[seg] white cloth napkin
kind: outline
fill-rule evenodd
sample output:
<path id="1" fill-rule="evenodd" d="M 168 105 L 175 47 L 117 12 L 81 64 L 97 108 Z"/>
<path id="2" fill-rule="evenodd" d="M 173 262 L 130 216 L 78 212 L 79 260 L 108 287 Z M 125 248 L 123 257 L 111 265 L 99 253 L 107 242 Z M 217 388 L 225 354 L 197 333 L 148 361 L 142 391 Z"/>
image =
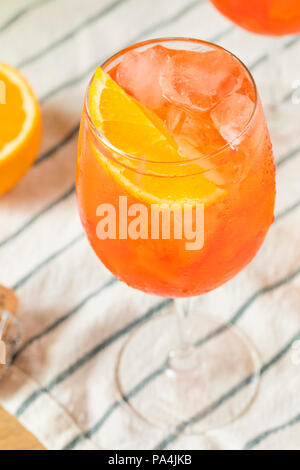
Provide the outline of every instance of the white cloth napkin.
<path id="1" fill-rule="evenodd" d="M 119 351 L 128 334 L 141 324 L 169 309 L 171 301 L 148 296 L 114 280 L 89 247 L 78 219 L 74 189 L 74 179 L 77 133 L 85 88 L 94 67 L 113 53 L 131 43 L 152 37 L 171 36 L 190 36 L 217 42 L 238 55 L 252 70 L 261 90 L 269 83 L 264 68 L 269 40 L 249 34 L 235 27 L 203 0 L 45 0 L 5 0 L 0 4 L 0 60 L 20 68 L 30 81 L 42 104 L 44 136 L 38 161 L 16 188 L 0 199 L 0 283 L 15 289 L 20 298 L 19 318 L 24 330 L 23 344 L 13 364 L 0 384 L 0 400 L 2 405 L 19 419 L 48 449 L 141 449 L 164 448 L 191 449 L 300 449 L 300 233 L 299 226 L 300 204 L 300 126 L 292 139 L 275 138 L 275 156 L 278 164 L 276 218 L 263 247 L 253 262 L 233 280 L 196 301 L 199 308 L 218 314 L 224 323 L 233 318 L 247 334 L 259 352 L 263 363 L 260 389 L 254 404 L 240 419 L 225 427 L 203 436 L 189 436 L 179 432 L 169 433 L 143 424 L 121 406 L 115 395 L 114 368 Z M 300 37 L 283 39 L 284 46 L 279 58 L 284 77 L 292 92 L 292 83 L 299 78 Z M 225 399 L 235 400 L 238 390 Z M 136 393 L 147 395 L 146 386 Z M 132 388 L 141 382 L 138 376 Z M 220 407 L 224 392 L 220 389 Z"/>

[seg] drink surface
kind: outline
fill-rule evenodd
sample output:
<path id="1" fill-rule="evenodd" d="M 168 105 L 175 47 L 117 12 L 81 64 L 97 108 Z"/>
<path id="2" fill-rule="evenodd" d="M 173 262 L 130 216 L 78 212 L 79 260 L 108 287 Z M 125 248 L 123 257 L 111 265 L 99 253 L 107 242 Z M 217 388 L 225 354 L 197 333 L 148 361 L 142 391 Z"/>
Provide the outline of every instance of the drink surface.
<path id="1" fill-rule="evenodd" d="M 90 242 L 97 255 L 113 274 L 131 286 L 147 292 L 171 297 L 196 295 L 212 290 L 231 278 L 252 260 L 262 243 L 273 218 L 275 191 L 275 172 L 270 140 L 260 102 L 256 97 L 255 87 L 247 71 L 237 59 L 222 49 L 197 41 L 183 41 L 184 49 L 172 48 L 172 43 L 167 41 L 163 45 L 150 43 L 145 47 L 132 47 L 104 66 L 111 76 L 98 69 L 88 92 L 86 106 L 83 112 L 79 143 L 77 171 L 77 193 L 80 216 Z M 120 236 L 120 197 L 126 196 L 127 209 L 136 204 L 143 204 L 150 212 L 153 204 L 177 205 L 177 207 L 200 204 L 204 209 L 204 245 L 199 249 L 187 249 L 187 238 L 184 231 L 180 239 L 174 237 L 175 216 L 170 218 L 172 236 L 164 239 L 160 228 L 158 240 L 151 237 L 151 220 L 149 215 L 148 226 L 141 237 Z M 114 206 L 116 213 L 117 237 L 100 239 L 97 230 L 99 222 L 99 206 L 104 204 Z"/>
<path id="2" fill-rule="evenodd" d="M 249 1 L 233 0 L 211 0 L 217 9 L 235 23 L 241 27 L 255 33 L 261 34 L 278 36 L 296 33 L 300 32 L 300 4 L 299 0 L 253 0 Z"/>

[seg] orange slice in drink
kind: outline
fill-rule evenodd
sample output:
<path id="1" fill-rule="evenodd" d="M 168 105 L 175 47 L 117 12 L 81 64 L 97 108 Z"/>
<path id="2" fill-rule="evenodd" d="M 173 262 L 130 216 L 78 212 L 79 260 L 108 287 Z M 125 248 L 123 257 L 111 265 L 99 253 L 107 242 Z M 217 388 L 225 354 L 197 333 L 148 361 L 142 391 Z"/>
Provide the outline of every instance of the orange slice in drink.
<path id="1" fill-rule="evenodd" d="M 95 145 L 91 142 L 92 147 L 101 165 L 128 191 L 138 199 L 143 200 L 148 203 L 204 204 L 207 206 L 225 197 L 226 191 L 202 174 L 199 164 L 195 164 L 195 175 L 183 178 L 185 169 L 179 165 L 188 161 L 179 152 L 175 141 L 166 128 L 162 120 L 151 111 L 139 104 L 122 89 L 108 74 L 98 67 L 90 87 L 88 99 L 90 115 L 97 130 L 114 149 L 112 160 L 106 157 L 96 149 Z M 159 175 L 168 176 L 164 173 L 168 167 L 167 162 L 175 167 L 178 165 L 176 177 L 160 177 L 147 175 L 147 170 L 155 171 Z M 120 152 L 128 154 L 136 158 L 136 162 L 132 163 L 133 171 L 122 165 L 124 158 Z"/>
<path id="2" fill-rule="evenodd" d="M 35 159 L 38 151 L 41 134 L 41 120 L 39 104 L 31 88 L 25 79 L 17 69 L 0 62 L 0 194 L 4 193 L 13 187 L 22 177 L 30 167 Z"/>

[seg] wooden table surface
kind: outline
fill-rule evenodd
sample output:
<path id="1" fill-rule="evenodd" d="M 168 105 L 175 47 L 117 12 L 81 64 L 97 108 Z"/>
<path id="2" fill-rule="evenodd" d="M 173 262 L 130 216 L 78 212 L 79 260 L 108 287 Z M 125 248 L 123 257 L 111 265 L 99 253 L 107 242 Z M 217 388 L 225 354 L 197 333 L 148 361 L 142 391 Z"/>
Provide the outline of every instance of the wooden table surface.
<path id="1" fill-rule="evenodd" d="M 12 416 L 5 411 L 0 406 L 0 450 L 43 450 L 44 448 L 34 436 L 29 432 Z"/>

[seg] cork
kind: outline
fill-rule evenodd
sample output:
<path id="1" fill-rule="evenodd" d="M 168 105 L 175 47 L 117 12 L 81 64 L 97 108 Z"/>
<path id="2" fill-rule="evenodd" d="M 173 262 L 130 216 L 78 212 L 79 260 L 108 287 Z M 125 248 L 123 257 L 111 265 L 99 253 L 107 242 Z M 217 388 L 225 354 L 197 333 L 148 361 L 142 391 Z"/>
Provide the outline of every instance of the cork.
<path id="1" fill-rule="evenodd" d="M 0 310 L 6 310 L 10 313 L 14 315 L 16 315 L 18 306 L 18 299 L 16 295 L 13 290 L 0 285 Z"/>
<path id="2" fill-rule="evenodd" d="M 13 315 L 16 315 L 18 306 L 18 299 L 16 295 L 13 290 L 0 285 L 0 311 L 7 312 Z M 9 320 L 5 329 L 4 330 L 0 339 L 0 374 L 2 367 L 6 362 L 6 354 L 5 335 L 9 326 Z"/>

